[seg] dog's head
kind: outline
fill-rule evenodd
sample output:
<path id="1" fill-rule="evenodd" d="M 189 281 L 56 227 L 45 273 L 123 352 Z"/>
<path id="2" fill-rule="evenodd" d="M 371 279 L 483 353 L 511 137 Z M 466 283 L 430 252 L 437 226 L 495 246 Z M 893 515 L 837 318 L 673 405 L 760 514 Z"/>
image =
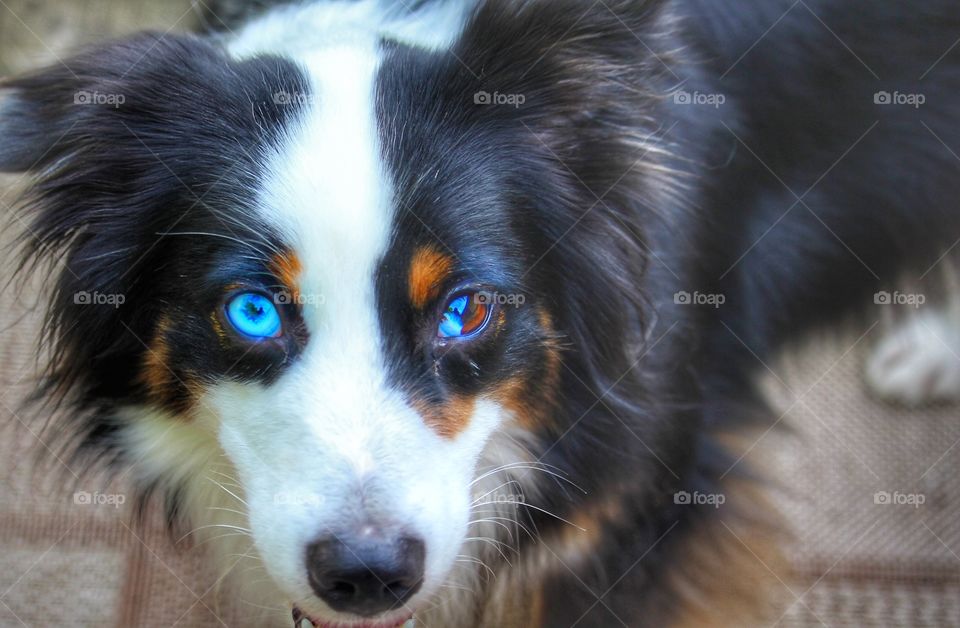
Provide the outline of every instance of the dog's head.
<path id="1" fill-rule="evenodd" d="M 50 383 L 75 405 L 80 449 L 130 465 L 143 486 L 162 486 L 196 525 L 209 519 L 214 493 L 229 495 L 267 572 L 292 603 L 319 622 L 402 621 L 441 587 L 465 547 L 480 504 L 498 500 L 480 479 L 493 463 L 533 468 L 547 450 L 571 472 L 594 465 L 592 444 L 611 423 L 592 418 L 576 445 L 553 445 L 579 418 L 618 403 L 632 377 L 642 301 L 633 283 L 644 265 L 639 218 L 658 195 L 660 145 L 649 117 L 658 100 L 651 87 L 663 70 L 637 40 L 655 18 L 650 3 L 487 2 L 473 15 L 452 51 L 426 51 L 383 40 L 332 46 L 301 57 L 233 58 L 208 41 L 185 36 L 142 35 L 90 51 L 55 67 L 6 83 L 0 107 L 0 167 L 37 176 L 26 203 L 24 242 L 29 259 L 47 256 L 56 265 L 48 329 L 56 347 Z M 533 488 L 541 473 L 500 489 L 516 517 L 533 516 L 518 501 L 544 499 L 530 510 L 563 508 Z"/>

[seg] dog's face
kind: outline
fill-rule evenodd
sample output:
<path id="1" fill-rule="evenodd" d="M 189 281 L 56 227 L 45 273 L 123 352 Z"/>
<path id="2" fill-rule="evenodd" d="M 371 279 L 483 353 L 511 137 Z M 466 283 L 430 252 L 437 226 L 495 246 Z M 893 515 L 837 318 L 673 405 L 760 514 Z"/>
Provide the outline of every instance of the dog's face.
<path id="1" fill-rule="evenodd" d="M 8 170 L 34 169 L 39 175 L 27 245 L 35 253 L 66 251 L 51 312 L 59 350 L 52 376 L 88 415 L 83 445 L 108 450 L 144 468 L 142 478 L 189 494 L 210 469 L 227 469 L 258 557 L 290 602 L 320 623 L 375 617 L 386 626 L 402 621 L 440 589 L 464 547 L 479 498 L 478 465 L 505 434 L 524 434 L 531 450 L 565 432 L 561 417 L 584 410 L 564 380 L 589 389 L 600 375 L 620 368 L 634 314 L 624 267 L 640 263 L 627 219 L 615 216 L 629 201 L 610 185 L 636 186 L 643 170 L 623 172 L 637 161 L 642 107 L 612 52 L 633 36 L 617 23 L 625 16 L 590 16 L 554 9 L 552 24 L 532 5 L 511 14 L 492 2 L 474 18 L 453 56 L 386 43 L 330 47 L 301 58 L 233 60 L 200 39 L 140 37 L 76 58 L 63 67 L 15 81 L 0 113 L 0 163 Z M 574 51 L 551 45 L 573 29 L 585 33 Z M 528 48 L 516 45 L 531 28 L 539 35 Z M 469 67 L 486 68 L 492 82 L 479 82 Z M 485 92 L 524 98 L 489 102 Z M 592 364 L 592 355 L 606 355 L 608 364 Z M 592 212 L 600 202 L 621 205 Z"/>

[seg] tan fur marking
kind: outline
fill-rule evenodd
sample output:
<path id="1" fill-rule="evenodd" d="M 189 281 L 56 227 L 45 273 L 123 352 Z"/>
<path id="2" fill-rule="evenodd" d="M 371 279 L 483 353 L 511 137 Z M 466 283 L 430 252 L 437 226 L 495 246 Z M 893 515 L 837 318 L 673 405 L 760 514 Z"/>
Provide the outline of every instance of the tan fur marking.
<path id="1" fill-rule="evenodd" d="M 727 481 L 721 489 L 727 500 L 714 517 L 707 518 L 695 529 L 687 530 L 678 554 L 672 558 L 660 584 L 661 590 L 649 593 L 672 601 L 671 607 L 664 610 L 672 615 L 671 628 L 691 628 L 766 625 L 782 611 L 786 590 L 777 578 L 789 583 L 791 574 L 781 549 L 783 541 L 777 516 L 761 487 L 747 480 Z M 493 585 L 485 607 L 483 626 L 536 626 L 516 621 L 515 605 L 520 597 L 528 604 L 531 618 L 536 616 L 534 597 L 543 581 L 552 575 L 569 576 L 569 569 L 589 568 L 603 542 L 608 525 L 630 525 L 622 497 L 615 493 L 586 506 L 570 520 L 576 527 L 566 526 L 553 536 L 542 538 L 540 549 L 531 552 L 500 575 Z M 730 439 L 721 438 L 721 442 L 730 449 Z"/>
<path id="2" fill-rule="evenodd" d="M 295 303 L 299 300 L 299 279 L 302 272 L 302 264 L 299 258 L 295 253 L 289 251 L 282 254 L 276 255 L 272 258 L 270 265 L 271 270 L 277 278 L 290 292 Z"/>
<path id="3" fill-rule="evenodd" d="M 553 339 L 554 332 L 551 316 L 543 308 L 537 313 L 545 339 L 544 343 L 543 368 L 536 381 L 520 376 L 511 379 L 499 386 L 492 396 L 501 405 L 513 413 L 521 427 L 532 430 L 549 422 L 550 416 L 556 404 L 556 394 L 559 386 L 561 361 L 559 349 Z"/>
<path id="4" fill-rule="evenodd" d="M 788 582 L 790 577 L 788 566 L 781 552 L 780 543 L 770 531 L 743 521 L 729 521 L 721 515 L 710 527 L 693 533 L 677 562 L 679 569 L 668 574 L 668 585 L 680 597 L 681 606 L 672 627 L 677 628 L 714 627 L 762 625 L 776 607 L 776 594 L 786 592 L 778 578 Z"/>
<path id="5" fill-rule="evenodd" d="M 158 322 L 155 334 L 144 357 L 140 379 L 147 389 L 149 398 L 155 402 L 163 402 L 168 398 L 174 379 L 168 365 L 169 355 L 169 347 L 166 341 L 166 334 L 169 328 L 170 322 L 168 317 L 163 316 Z"/>
<path id="6" fill-rule="evenodd" d="M 177 407 L 181 406 L 182 400 L 176 397 L 185 388 L 190 398 L 182 409 L 186 411 L 203 392 L 203 386 L 199 379 L 192 377 L 190 373 L 183 373 L 179 376 L 172 371 L 170 364 L 170 349 L 167 343 L 166 336 L 171 324 L 168 316 L 163 316 L 159 320 L 155 334 L 144 356 L 138 380 L 146 387 L 148 399 L 157 405 L 169 407 L 173 399 L 177 399 Z"/>
<path id="7" fill-rule="evenodd" d="M 440 252 L 432 246 L 426 246 L 417 249 L 413 256 L 410 264 L 408 280 L 410 302 L 417 308 L 421 309 L 438 296 L 439 287 L 450 273 L 453 267 L 453 260 L 450 256 Z"/>
<path id="8" fill-rule="evenodd" d="M 690 532 L 682 553 L 673 563 L 679 567 L 669 573 L 667 585 L 679 596 L 681 605 L 671 626 L 675 628 L 686 628 L 767 625 L 780 614 L 781 601 L 791 601 L 784 596 L 787 592 L 782 582 L 791 582 L 791 569 L 782 549 L 786 535 L 778 514 L 766 494 L 767 490 L 753 481 L 745 479 L 727 480 L 721 489 L 727 500 L 714 518 L 707 520 L 707 525 Z M 756 442 L 758 434 L 749 433 L 716 436 L 728 451 L 740 451 Z"/>
<path id="9" fill-rule="evenodd" d="M 527 580 L 513 575 L 509 578 L 505 578 L 503 584 L 497 584 L 493 595 L 484 609 L 483 615 L 479 622 L 479 628 L 542 628 L 544 621 L 544 594 L 536 579 Z"/>
<path id="10" fill-rule="evenodd" d="M 426 425 L 443 438 L 452 439 L 462 432 L 468 425 L 474 409 L 475 399 L 471 397 L 455 396 L 440 406 L 435 406 L 419 401 L 414 401 L 413 406 L 422 417 Z"/>

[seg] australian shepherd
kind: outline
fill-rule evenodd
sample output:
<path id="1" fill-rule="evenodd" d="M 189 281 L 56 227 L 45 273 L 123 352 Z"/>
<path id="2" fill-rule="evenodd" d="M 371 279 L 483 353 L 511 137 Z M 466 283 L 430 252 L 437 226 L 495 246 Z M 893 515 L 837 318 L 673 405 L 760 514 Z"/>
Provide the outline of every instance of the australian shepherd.
<path id="1" fill-rule="evenodd" d="M 75 463 L 125 474 L 141 504 L 164 503 L 170 526 L 200 539 L 230 580 L 220 604 L 242 607 L 252 626 L 391 627 L 512 627 L 741 625 L 763 614 L 780 528 L 736 439 L 777 422 L 757 391 L 756 378 L 786 345 L 829 325 L 876 316 L 877 307 L 917 298 L 903 278 L 941 277 L 960 238 L 960 17 L 955 2 L 790 0 L 319 0 L 303 2 L 211 2 L 203 34 L 144 33 L 100 45 L 0 86 L 0 170 L 29 173 L 31 183 L 10 223 L 20 231 L 20 270 L 47 272 L 49 366 L 33 398 L 38 408 L 64 408 L 54 427 Z M 908 402 L 960 394 L 957 319 L 931 314 L 923 324 L 950 352 L 928 339 L 883 351 L 869 378 L 882 393 Z"/>

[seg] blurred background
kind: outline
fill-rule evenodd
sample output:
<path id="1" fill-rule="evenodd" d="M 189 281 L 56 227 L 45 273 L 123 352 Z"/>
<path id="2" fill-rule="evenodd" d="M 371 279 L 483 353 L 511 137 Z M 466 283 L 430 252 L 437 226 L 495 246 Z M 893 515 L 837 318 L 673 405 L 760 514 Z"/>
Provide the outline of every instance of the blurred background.
<path id="1" fill-rule="evenodd" d="M 887 325 L 878 319 L 867 323 L 847 336 L 823 339 L 766 368 L 765 386 L 780 418 L 776 427 L 741 446 L 741 464 L 756 466 L 772 479 L 774 499 L 793 535 L 788 547 L 789 569 L 772 565 L 781 594 L 768 626 L 960 626 L 960 408 L 948 406 L 906 411 L 872 399 L 866 392 L 862 374 L 864 359 Z M 35 382 L 42 284 L 36 281 L 18 291 L 7 283 L 12 265 L 7 257 L 0 267 L 0 285 L 5 286 L 0 311 L 0 626 L 98 626 L 194 627 L 234 625 L 245 610 L 216 599 L 217 577 L 204 560 L 203 548 L 180 542 L 177 548 L 154 512 L 142 528 L 131 524 L 129 503 L 96 503 L 81 496 L 98 490 L 125 497 L 122 478 L 109 489 L 85 478 L 77 481 L 47 444 L 42 429 L 48 416 L 31 417 L 20 405 Z M 0 78 L 60 60 L 76 46 L 141 29 L 176 31 L 195 29 L 199 22 L 198 1 L 92 0 L 0 0 Z M 0 211 L 6 225 L 22 179 L 9 175 L 0 179 Z M 22 225 L 15 222 L 0 237 L 5 247 Z"/>

